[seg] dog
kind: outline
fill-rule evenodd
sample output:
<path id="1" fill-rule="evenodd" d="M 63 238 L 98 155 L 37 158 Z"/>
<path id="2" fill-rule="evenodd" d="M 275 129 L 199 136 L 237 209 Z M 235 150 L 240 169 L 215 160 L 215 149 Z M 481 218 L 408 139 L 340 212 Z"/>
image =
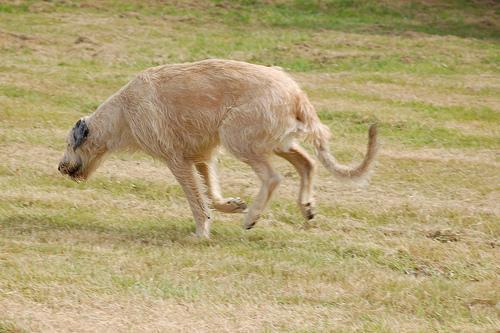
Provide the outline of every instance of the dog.
<path id="1" fill-rule="evenodd" d="M 244 228 L 249 229 L 254 226 L 280 181 L 280 177 L 269 162 L 269 157 L 274 154 L 284 158 L 292 164 L 300 176 L 299 207 L 306 220 L 312 219 L 315 214 L 313 191 L 313 176 L 316 163 L 298 143 L 301 138 L 312 142 L 319 160 L 335 177 L 356 181 L 364 180 L 370 172 L 377 152 L 377 127 L 374 123 L 369 129 L 367 152 L 362 162 L 354 167 L 343 166 L 330 154 L 329 143 L 331 133 L 328 127 L 321 123 L 314 108 L 306 95 L 292 78 L 282 69 L 229 60 L 211 59 L 192 63 L 166 65 L 146 69 L 100 105 L 94 113 L 79 120 L 69 132 L 67 139 L 67 148 L 58 168 L 60 172 L 77 181 L 86 180 L 109 153 L 121 150 L 142 150 L 156 159 L 164 161 L 181 186 L 188 200 L 196 225 L 196 236 L 208 238 L 210 234 L 211 208 L 228 213 L 246 212 L 243 223 Z M 222 146 L 229 152 L 252 168 L 261 181 L 260 189 L 249 208 L 240 198 L 224 198 L 219 187 L 214 160 L 218 146 Z"/>

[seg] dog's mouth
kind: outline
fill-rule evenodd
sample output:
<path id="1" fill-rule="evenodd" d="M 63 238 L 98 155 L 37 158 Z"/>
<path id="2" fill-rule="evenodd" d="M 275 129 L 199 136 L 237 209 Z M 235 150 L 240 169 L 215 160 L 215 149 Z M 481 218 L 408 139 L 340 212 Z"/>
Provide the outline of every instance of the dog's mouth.
<path id="1" fill-rule="evenodd" d="M 80 170 L 80 166 L 76 166 L 78 167 L 72 169 L 68 171 L 68 175 L 71 177 L 75 177 L 78 173 Z"/>
<path id="2" fill-rule="evenodd" d="M 78 182 L 85 180 L 86 177 L 85 176 L 81 169 L 82 169 L 81 166 L 77 166 L 77 167 L 71 170 L 67 173 L 70 178 L 75 181 Z"/>
<path id="3" fill-rule="evenodd" d="M 83 181 L 87 179 L 89 174 L 89 168 L 83 165 L 85 164 L 81 163 L 76 163 L 60 162 L 58 169 L 61 174 L 65 176 L 68 176 L 70 179 L 74 181 L 79 182 Z"/>

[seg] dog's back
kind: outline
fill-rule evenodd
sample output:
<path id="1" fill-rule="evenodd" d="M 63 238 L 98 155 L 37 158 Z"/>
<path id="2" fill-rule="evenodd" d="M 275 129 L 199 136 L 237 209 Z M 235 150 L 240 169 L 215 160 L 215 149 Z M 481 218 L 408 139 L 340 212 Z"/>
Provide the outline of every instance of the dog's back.
<path id="1" fill-rule="evenodd" d="M 303 124 L 297 110 L 298 104 L 307 99 L 293 79 L 281 70 L 274 68 L 235 61 L 213 59 L 192 63 L 160 66 L 148 69 L 140 73 L 122 92 L 124 100 L 129 102 L 127 116 L 136 135 L 142 136 L 141 141 L 148 137 L 156 142 L 148 142 L 148 147 L 156 146 L 161 142 L 168 145 L 174 140 L 176 145 L 183 145 L 188 150 L 199 151 L 218 144 L 220 140 L 243 141 L 256 144 L 255 148 L 263 153 L 262 148 L 270 152 L 290 137 L 303 132 L 307 126 Z M 234 132 L 230 139 L 226 135 L 228 131 Z M 259 142 L 264 143 L 260 149 Z M 152 133 L 158 137 L 153 139 Z"/>

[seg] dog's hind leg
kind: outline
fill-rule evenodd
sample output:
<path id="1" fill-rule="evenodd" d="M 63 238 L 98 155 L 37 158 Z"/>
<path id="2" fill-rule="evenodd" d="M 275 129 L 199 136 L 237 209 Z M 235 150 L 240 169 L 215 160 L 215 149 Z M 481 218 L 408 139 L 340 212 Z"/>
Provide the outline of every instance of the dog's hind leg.
<path id="1" fill-rule="evenodd" d="M 312 219 L 315 214 L 315 210 L 313 194 L 313 180 L 312 182 L 315 166 L 315 161 L 309 156 L 305 150 L 296 143 L 294 143 L 287 149 L 279 149 L 274 152 L 279 156 L 290 162 L 295 168 L 300 176 L 300 188 L 298 200 L 298 204 L 303 216 L 308 220 Z"/>
<path id="2" fill-rule="evenodd" d="M 271 197 L 274 191 L 279 184 L 281 179 L 280 175 L 274 170 L 268 160 L 268 157 L 272 155 L 275 149 L 290 130 L 290 123 L 289 119 L 280 119 L 286 111 L 282 109 L 288 106 L 277 107 L 278 111 L 271 110 L 271 106 L 267 106 L 267 101 L 258 101 L 253 104 L 249 104 L 237 109 L 233 109 L 232 117 L 227 119 L 219 131 L 221 144 L 232 154 L 237 158 L 251 167 L 260 179 L 261 185 L 258 193 L 249 208 L 248 212 L 244 218 L 243 227 L 250 230 L 256 223 Z"/>
<path id="3" fill-rule="evenodd" d="M 269 162 L 263 158 L 258 159 L 249 159 L 244 161 L 250 165 L 261 180 L 261 187 L 250 208 L 244 219 L 243 227 L 250 230 L 256 223 L 267 204 L 272 194 L 280 182 L 281 178 L 278 173 L 275 172 Z"/>
<path id="4" fill-rule="evenodd" d="M 196 168 L 202 177 L 207 188 L 207 193 L 209 198 L 212 202 L 213 208 L 219 211 L 227 213 L 238 213 L 243 212 L 248 208 L 245 202 L 239 198 L 223 198 L 220 188 L 218 180 L 215 162 L 213 159 L 207 162 L 202 162 L 196 163 Z"/>

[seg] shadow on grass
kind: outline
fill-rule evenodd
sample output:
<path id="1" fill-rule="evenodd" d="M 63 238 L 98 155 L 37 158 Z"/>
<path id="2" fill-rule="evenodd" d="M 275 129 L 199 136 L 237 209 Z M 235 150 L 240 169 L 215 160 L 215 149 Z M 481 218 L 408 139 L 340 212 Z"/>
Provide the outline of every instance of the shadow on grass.
<path id="1" fill-rule="evenodd" d="M 255 230 L 247 231 L 242 229 L 239 225 L 218 223 L 212 226 L 211 236 L 210 240 L 199 239 L 194 236 L 195 223 L 191 218 L 181 218 L 170 220 L 150 218 L 146 219 L 108 220 L 98 220 L 89 215 L 85 214 L 77 220 L 73 217 L 60 215 L 51 215 L 37 216 L 26 214 L 15 214 L 0 218 L 0 232 L 7 237 L 13 238 L 24 235 L 28 235 L 35 239 L 45 241 L 54 240 L 63 240 L 65 236 L 72 242 L 79 242 L 93 244 L 114 244 L 127 246 L 131 245 L 161 247 L 170 246 L 208 247 L 217 246 L 240 246 L 254 250 L 275 250 L 286 249 L 290 244 L 290 232 L 283 230 L 279 230 L 279 237 L 274 230 Z"/>
<path id="2" fill-rule="evenodd" d="M 159 220 L 128 220 L 123 223 L 117 223 L 117 221 L 109 221 L 108 225 L 106 221 L 102 221 L 84 216 L 78 220 L 72 217 L 59 215 L 50 215 L 38 216 L 18 214 L 0 218 L 0 226 L 4 234 L 21 235 L 32 235 L 36 237 L 49 238 L 51 233 L 68 232 L 68 238 L 73 238 L 83 242 L 92 241 L 119 243 L 134 243 L 148 245 L 162 246 L 177 242 L 184 243 L 190 243 L 189 239 L 194 230 L 194 223 L 187 219 L 180 219 L 175 221 L 166 221 L 163 223 Z"/>
<path id="3" fill-rule="evenodd" d="M 60 216 L 40 217 L 19 214 L 0 218 L 0 232 L 5 239 L 30 240 L 37 252 L 46 252 L 61 251 L 61 245 L 68 245 L 71 250 L 76 243 L 86 246 L 108 246 L 114 249 L 123 247 L 128 249 L 167 248 L 187 249 L 200 251 L 221 250 L 227 255 L 245 258 L 250 262 L 257 258 L 271 269 L 274 262 L 287 262 L 291 265 L 305 266 L 328 271 L 329 267 L 347 262 L 362 262 L 405 275 L 420 277 L 439 277 L 447 279 L 475 276 L 473 272 L 468 269 L 462 272 L 458 269 L 427 262 L 406 252 L 388 253 L 377 247 L 356 244 L 352 245 L 334 241 L 328 237 L 316 237 L 310 234 L 290 233 L 286 231 L 269 229 L 243 231 L 237 226 L 214 228 L 211 240 L 201 240 L 191 236 L 195 226 L 190 219 L 163 222 L 150 220 L 146 222 L 138 220 L 130 221 L 126 223 L 106 225 L 96 221 L 68 221 Z M 48 247 L 39 245 L 45 243 Z"/>

